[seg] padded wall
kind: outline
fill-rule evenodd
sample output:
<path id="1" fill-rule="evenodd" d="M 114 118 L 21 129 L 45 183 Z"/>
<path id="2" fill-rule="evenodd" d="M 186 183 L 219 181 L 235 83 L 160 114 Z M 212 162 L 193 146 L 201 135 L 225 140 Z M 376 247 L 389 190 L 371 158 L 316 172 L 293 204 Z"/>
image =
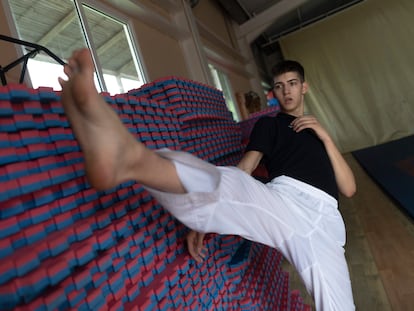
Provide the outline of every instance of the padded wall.
<path id="1" fill-rule="evenodd" d="M 201 158 L 217 165 L 234 165 L 240 158 L 243 151 L 243 147 L 241 143 L 241 132 L 240 125 L 233 120 L 232 113 L 227 109 L 222 92 L 209 86 L 189 80 L 179 78 L 173 76 L 155 80 L 154 82 L 144 85 L 140 89 L 132 90 L 129 93 L 135 96 L 143 97 L 159 101 L 176 114 L 180 124 L 180 146 L 182 150 L 192 153 Z"/>
<path id="2" fill-rule="evenodd" d="M 34 90 L 21 85 L 11 85 L 0 89 L 0 310 L 254 310 L 301 310 L 306 309 L 296 292 L 289 292 L 288 275 L 279 269 L 281 257 L 278 252 L 261 245 L 248 242 L 236 236 L 208 235 L 206 242 L 210 255 L 203 264 L 197 264 L 187 255 L 184 244 L 186 228 L 170 215 L 138 183 L 128 182 L 108 191 L 94 191 L 85 178 L 81 152 L 67 121 L 60 103 L 60 94 L 44 88 Z M 239 156 L 237 146 L 239 131 L 236 123 L 226 117 L 224 99 L 215 98 L 211 108 L 199 109 L 195 106 L 188 112 L 180 114 L 180 109 L 188 105 L 182 97 L 176 107 L 170 106 L 176 93 L 159 100 L 127 94 L 112 96 L 104 94 L 106 100 L 117 112 L 129 131 L 150 148 L 167 148 L 187 150 L 213 162 L 230 163 Z M 221 132 L 222 143 L 216 144 L 209 140 L 224 128 L 226 132 Z M 201 88 L 200 84 L 184 81 L 196 88 Z M 154 85 L 145 85 L 144 91 Z"/>

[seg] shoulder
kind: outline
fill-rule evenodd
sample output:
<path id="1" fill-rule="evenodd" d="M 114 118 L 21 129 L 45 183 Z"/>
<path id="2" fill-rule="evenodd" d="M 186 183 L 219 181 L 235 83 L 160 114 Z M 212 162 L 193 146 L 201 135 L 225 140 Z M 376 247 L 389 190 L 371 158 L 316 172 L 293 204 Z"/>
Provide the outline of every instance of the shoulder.
<path id="1" fill-rule="evenodd" d="M 275 130 L 274 129 L 277 127 L 277 122 L 276 117 L 274 117 L 264 116 L 257 120 L 253 128 L 253 132 L 262 134 L 263 133 L 265 134 Z"/>
<path id="2" fill-rule="evenodd" d="M 276 115 L 275 119 L 276 118 L 280 121 L 286 121 L 290 122 L 297 118 L 292 115 L 286 113 L 280 112 Z"/>
<path id="3" fill-rule="evenodd" d="M 255 124 L 257 126 L 269 126 L 274 125 L 277 121 L 277 119 L 274 115 L 273 117 L 269 116 L 264 116 L 260 118 L 259 118 Z"/>
<path id="4" fill-rule="evenodd" d="M 290 124 L 295 118 L 294 116 L 284 113 L 280 112 L 275 116 L 264 116 L 259 119 L 256 123 L 257 126 L 264 127 L 274 127 L 280 125 Z"/>

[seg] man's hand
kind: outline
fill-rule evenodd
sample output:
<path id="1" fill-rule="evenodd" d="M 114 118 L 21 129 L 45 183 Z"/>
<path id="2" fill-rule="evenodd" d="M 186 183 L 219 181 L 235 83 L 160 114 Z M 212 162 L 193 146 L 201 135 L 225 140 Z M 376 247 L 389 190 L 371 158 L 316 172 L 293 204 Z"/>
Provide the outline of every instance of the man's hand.
<path id="1" fill-rule="evenodd" d="M 190 254 L 197 262 L 201 263 L 204 259 L 206 257 L 207 249 L 203 244 L 204 239 L 205 235 L 204 233 L 200 233 L 192 230 L 186 237 L 188 250 Z"/>
<path id="2" fill-rule="evenodd" d="M 331 139 L 329 135 L 319 122 L 314 116 L 310 115 L 303 115 L 305 116 L 297 117 L 291 124 L 292 128 L 294 131 L 299 132 L 307 128 L 312 129 L 319 138 L 323 142 L 327 141 Z"/>

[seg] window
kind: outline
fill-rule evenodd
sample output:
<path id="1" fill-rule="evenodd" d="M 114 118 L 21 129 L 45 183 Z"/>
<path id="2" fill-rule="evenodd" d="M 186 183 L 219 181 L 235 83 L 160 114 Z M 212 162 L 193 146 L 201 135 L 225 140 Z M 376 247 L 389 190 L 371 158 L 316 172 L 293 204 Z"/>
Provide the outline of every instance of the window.
<path id="1" fill-rule="evenodd" d="M 211 72 L 214 81 L 215 87 L 223 92 L 223 95 L 228 109 L 232 112 L 233 116 L 234 121 L 240 121 L 238 110 L 236 107 L 233 95 L 233 92 L 227 77 L 225 73 L 222 72 L 215 67 L 213 65 L 209 64 L 209 68 Z"/>
<path id="2" fill-rule="evenodd" d="M 113 94 L 126 92 L 131 89 L 140 87 L 145 81 L 142 67 L 137 56 L 137 51 L 128 24 L 118 17 L 102 12 L 104 11 L 88 5 L 87 1 L 71 0 L 39 0 L 35 1 L 23 0 L 8 0 L 10 9 L 19 39 L 44 46 L 63 60 L 67 60 L 72 51 L 86 46 L 91 49 L 96 67 L 96 77 L 95 81 L 99 90 Z M 46 54 L 40 53 L 28 61 L 28 71 L 33 87 L 44 86 L 50 86 L 57 90 L 61 88 L 57 82 L 57 78 L 64 75 L 62 66 L 58 64 Z"/>

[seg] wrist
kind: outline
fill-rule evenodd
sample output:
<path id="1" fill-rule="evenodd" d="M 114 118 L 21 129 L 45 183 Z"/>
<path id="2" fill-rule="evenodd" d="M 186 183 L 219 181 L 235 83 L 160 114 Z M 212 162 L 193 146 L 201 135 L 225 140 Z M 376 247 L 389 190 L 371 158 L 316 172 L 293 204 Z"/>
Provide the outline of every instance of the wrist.
<path id="1" fill-rule="evenodd" d="M 335 143 L 334 142 L 330 136 L 328 135 L 326 135 L 322 140 L 322 141 L 324 144 L 326 148 L 333 146 L 336 147 Z"/>

